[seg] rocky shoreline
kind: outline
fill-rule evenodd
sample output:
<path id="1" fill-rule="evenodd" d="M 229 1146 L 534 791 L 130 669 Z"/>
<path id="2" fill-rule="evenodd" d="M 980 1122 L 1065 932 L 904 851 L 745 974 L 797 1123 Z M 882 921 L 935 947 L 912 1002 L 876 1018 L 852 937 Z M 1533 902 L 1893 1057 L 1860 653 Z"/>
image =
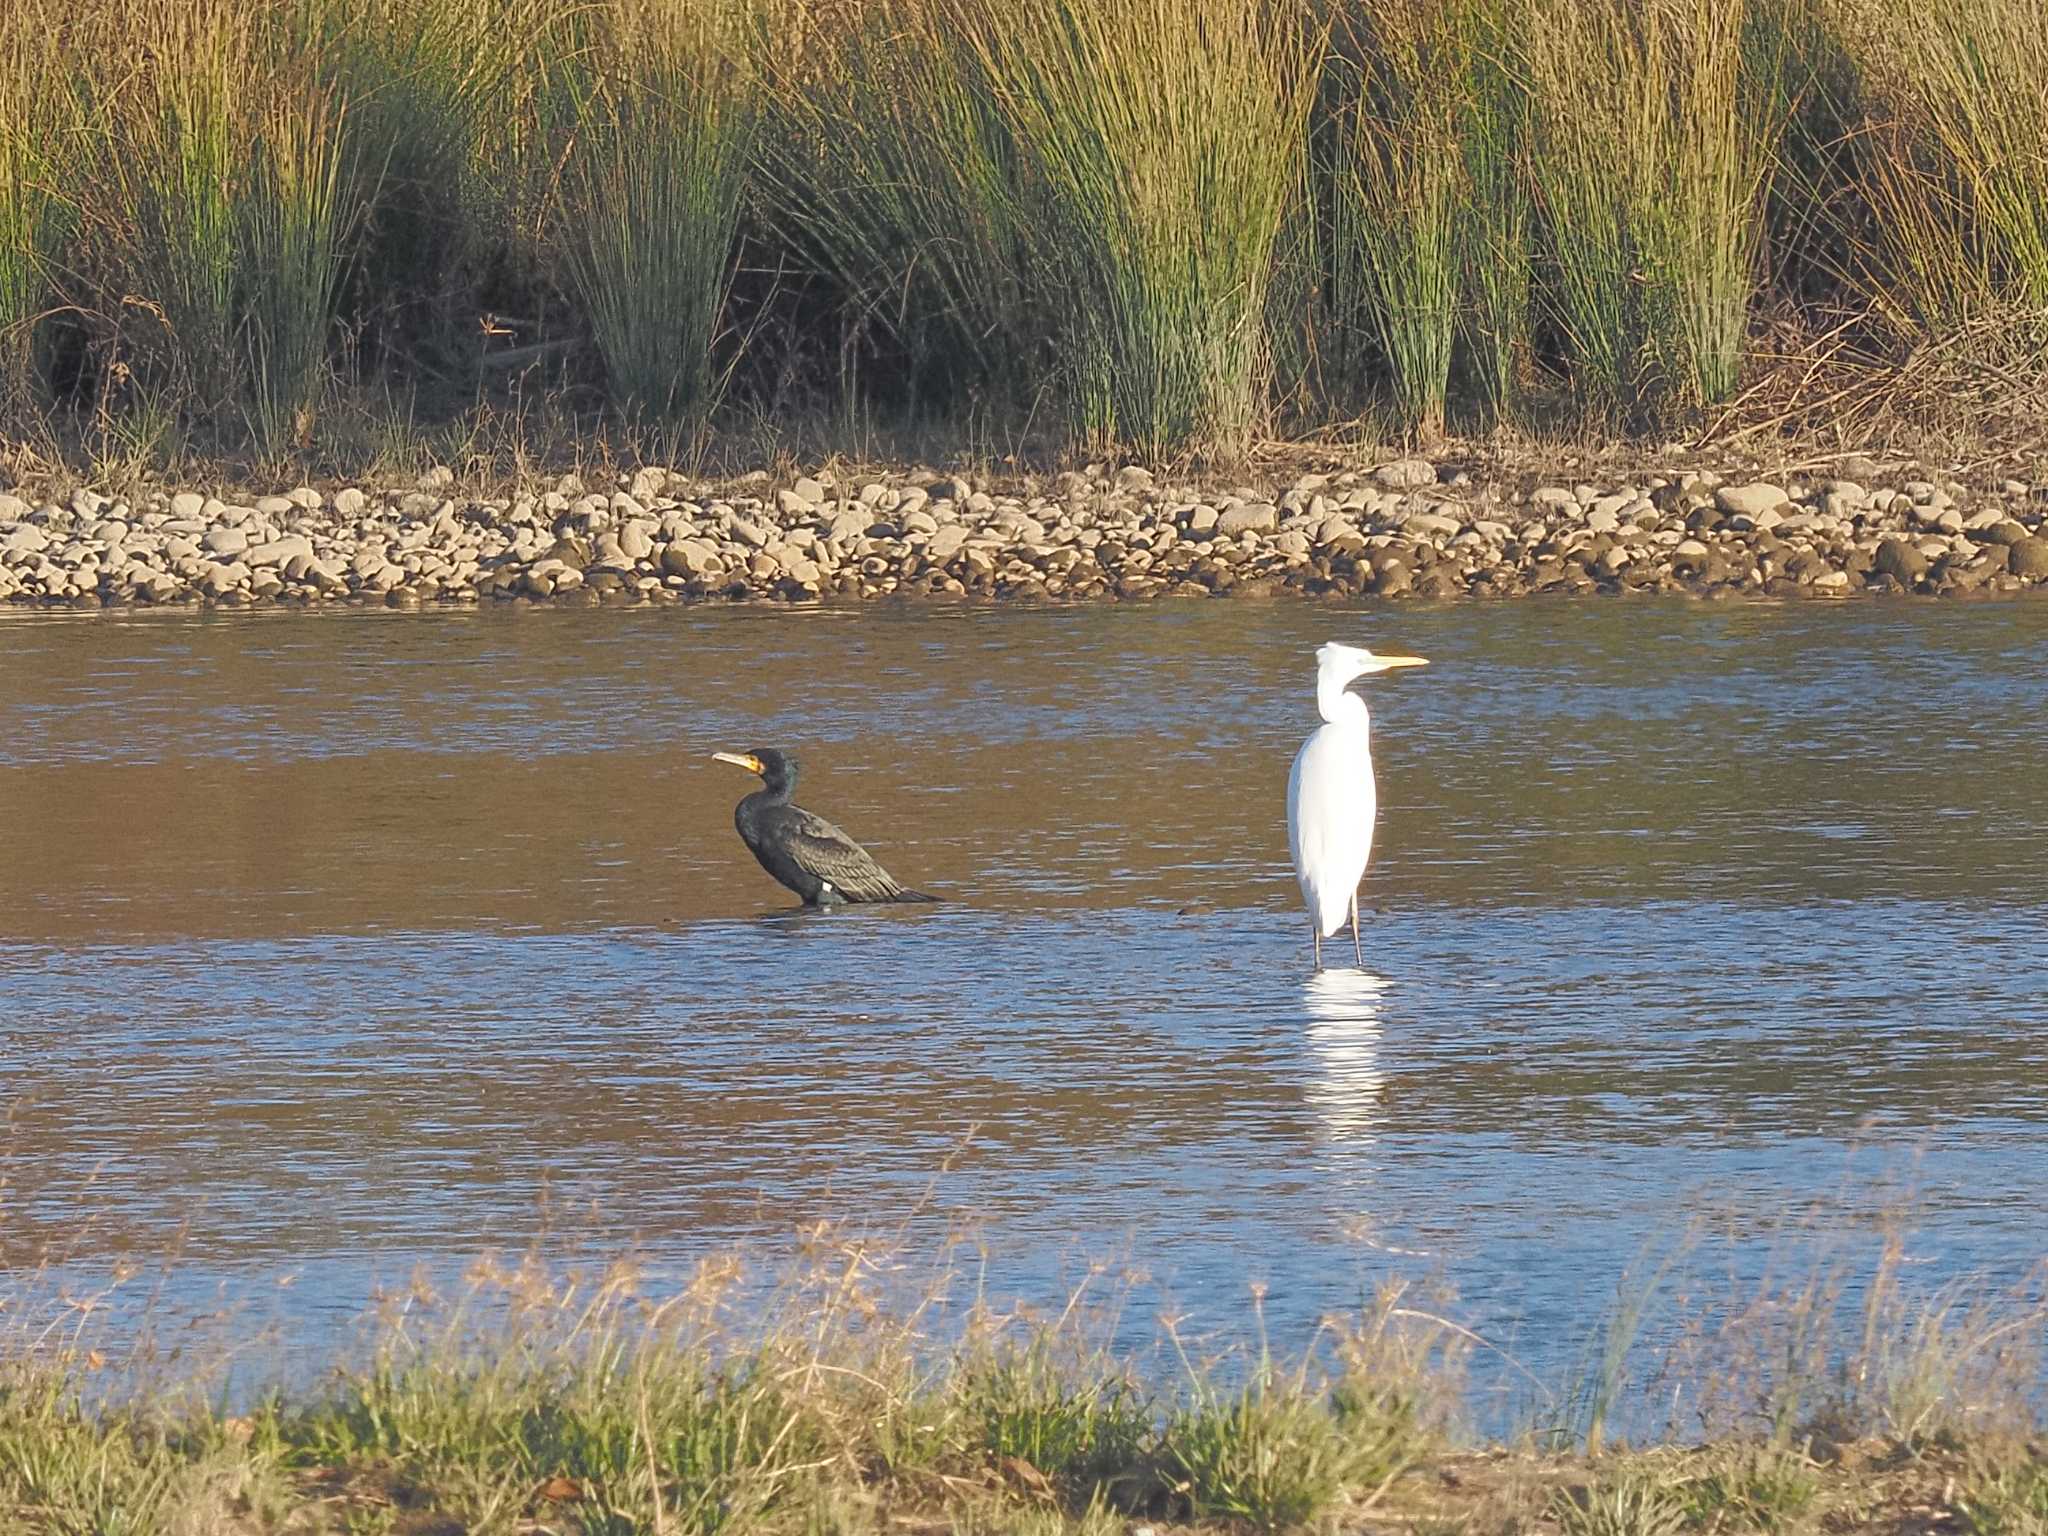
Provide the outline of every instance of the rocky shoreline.
<path id="1" fill-rule="evenodd" d="M 2009 479 L 1978 487 L 1845 459 L 1827 475 L 1752 479 L 1697 470 L 1566 485 L 1408 457 L 1345 472 L 1302 474 L 1283 486 L 1184 486 L 1137 467 L 1060 474 L 1040 489 L 1001 493 L 955 478 L 910 473 L 839 485 L 809 476 L 779 487 L 764 473 L 713 488 L 660 468 L 641 469 L 602 487 L 567 475 L 543 491 L 500 499 L 454 495 L 452 472 L 437 468 L 403 491 L 307 488 L 235 502 L 190 491 L 115 499 L 86 489 L 40 503 L 0 491 L 0 604 L 73 607 L 376 604 L 393 607 L 517 600 L 621 604 L 719 598 L 779 599 L 976 596 L 1066 600 L 1300 594 L 1432 599 L 1550 593 L 1682 592 L 1705 596 L 1841 597 L 1870 591 L 1954 596 L 2048 590 L 2048 485 Z"/>

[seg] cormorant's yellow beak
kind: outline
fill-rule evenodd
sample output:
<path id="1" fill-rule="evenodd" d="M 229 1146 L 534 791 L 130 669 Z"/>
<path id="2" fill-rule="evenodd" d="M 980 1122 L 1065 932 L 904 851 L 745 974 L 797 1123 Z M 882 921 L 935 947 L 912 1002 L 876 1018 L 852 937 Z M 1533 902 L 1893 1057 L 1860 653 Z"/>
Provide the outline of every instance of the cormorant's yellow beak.
<path id="1" fill-rule="evenodd" d="M 757 775 L 764 774 L 764 767 L 758 758 L 751 755 L 722 752 L 716 752 L 711 755 L 716 760 L 741 767 Z"/>

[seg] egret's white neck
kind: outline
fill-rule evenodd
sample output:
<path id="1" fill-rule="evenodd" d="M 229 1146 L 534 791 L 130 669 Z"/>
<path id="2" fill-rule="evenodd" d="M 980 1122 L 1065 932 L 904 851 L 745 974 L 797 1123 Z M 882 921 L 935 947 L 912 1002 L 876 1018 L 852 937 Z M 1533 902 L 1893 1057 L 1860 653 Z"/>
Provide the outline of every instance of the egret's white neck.
<path id="1" fill-rule="evenodd" d="M 1346 685 L 1350 679 L 1339 673 L 1326 673 L 1318 677 L 1317 697 L 1320 714 L 1326 722 L 1364 727 L 1370 723 L 1366 702 L 1358 695 L 1348 691 Z"/>

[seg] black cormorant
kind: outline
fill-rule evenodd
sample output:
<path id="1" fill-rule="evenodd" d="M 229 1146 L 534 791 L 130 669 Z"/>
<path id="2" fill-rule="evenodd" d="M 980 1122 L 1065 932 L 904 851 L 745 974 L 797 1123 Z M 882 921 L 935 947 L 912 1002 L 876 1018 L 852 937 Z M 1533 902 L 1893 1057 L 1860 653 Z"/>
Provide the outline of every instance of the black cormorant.
<path id="1" fill-rule="evenodd" d="M 777 881 L 800 896 L 806 905 L 936 900 L 927 894 L 903 888 L 869 853 L 833 823 L 790 803 L 799 768 L 793 755 L 773 749 L 757 749 L 745 754 L 718 752 L 713 757 L 762 776 L 763 787 L 739 800 L 734 819 L 738 833 L 765 870 Z"/>

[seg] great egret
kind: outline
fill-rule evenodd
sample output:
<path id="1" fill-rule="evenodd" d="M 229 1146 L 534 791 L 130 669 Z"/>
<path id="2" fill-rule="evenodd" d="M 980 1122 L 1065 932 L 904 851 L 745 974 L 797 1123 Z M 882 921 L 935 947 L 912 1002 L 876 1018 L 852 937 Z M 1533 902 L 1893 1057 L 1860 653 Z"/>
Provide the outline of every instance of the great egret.
<path id="1" fill-rule="evenodd" d="M 762 776 L 764 787 L 744 797 L 735 809 L 735 828 L 764 869 L 777 881 L 800 896 L 806 905 L 936 900 L 927 894 L 902 888 L 867 851 L 833 823 L 790 803 L 799 768 L 793 755 L 773 749 L 758 749 L 744 754 L 717 752 L 712 757 Z"/>
<path id="2" fill-rule="evenodd" d="M 1347 689 L 1356 678 L 1392 669 L 1426 665 L 1426 658 L 1406 655 L 1377 655 L 1367 649 L 1328 641 L 1317 650 L 1317 702 L 1324 724 L 1309 736 L 1294 759 L 1289 780 L 1287 808 L 1292 859 L 1313 926 L 1315 967 L 1321 970 L 1320 940 L 1338 933 L 1349 911 L 1358 963 L 1363 964 L 1358 928 L 1357 889 L 1371 854 L 1376 812 L 1376 795 L 1370 749 L 1370 717 L 1364 700 Z"/>

